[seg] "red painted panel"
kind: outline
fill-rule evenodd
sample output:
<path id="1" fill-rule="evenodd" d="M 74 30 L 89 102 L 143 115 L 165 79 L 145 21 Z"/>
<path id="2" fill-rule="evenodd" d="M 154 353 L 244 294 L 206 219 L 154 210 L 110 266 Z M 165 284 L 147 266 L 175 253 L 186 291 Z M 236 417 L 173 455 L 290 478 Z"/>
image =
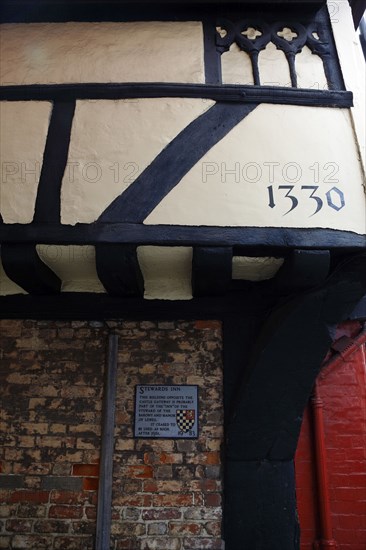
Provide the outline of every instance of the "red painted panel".
<path id="1" fill-rule="evenodd" d="M 324 371 L 325 376 L 318 377 L 319 393 L 324 405 L 323 414 L 329 485 L 331 518 L 333 531 L 333 538 L 338 544 L 338 550 L 366 550 L 366 352 L 364 344 L 345 361 Z M 301 550 L 313 550 L 313 542 L 319 538 L 319 527 L 313 441 L 312 416 L 309 406 L 305 414 L 295 461 L 296 471 L 298 507 L 301 529 Z M 348 322 L 337 328 L 336 340 L 342 336 L 356 337 L 361 328 L 359 322 Z"/>

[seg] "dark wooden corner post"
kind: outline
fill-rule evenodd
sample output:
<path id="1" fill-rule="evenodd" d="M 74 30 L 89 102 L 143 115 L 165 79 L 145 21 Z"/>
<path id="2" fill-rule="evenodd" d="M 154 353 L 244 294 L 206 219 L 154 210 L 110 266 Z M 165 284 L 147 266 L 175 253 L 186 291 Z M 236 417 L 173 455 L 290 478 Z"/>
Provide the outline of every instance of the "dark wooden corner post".
<path id="1" fill-rule="evenodd" d="M 226 550 L 237 550 L 244 547 L 253 550 L 297 550 L 299 546 L 299 528 L 296 507 L 294 458 L 304 410 L 323 360 L 332 341 L 332 330 L 335 325 L 347 317 L 366 291 L 366 255 L 362 254 L 344 263 L 322 284 L 315 289 L 305 291 L 272 312 L 263 323 L 247 361 L 241 352 L 243 332 L 239 330 L 233 337 L 229 322 L 224 330 L 224 346 L 235 345 L 238 353 L 225 358 L 226 400 L 225 497 L 224 517 Z M 240 381 L 238 375 L 240 369 L 242 373 Z M 234 373 L 230 381 L 230 372 Z"/>

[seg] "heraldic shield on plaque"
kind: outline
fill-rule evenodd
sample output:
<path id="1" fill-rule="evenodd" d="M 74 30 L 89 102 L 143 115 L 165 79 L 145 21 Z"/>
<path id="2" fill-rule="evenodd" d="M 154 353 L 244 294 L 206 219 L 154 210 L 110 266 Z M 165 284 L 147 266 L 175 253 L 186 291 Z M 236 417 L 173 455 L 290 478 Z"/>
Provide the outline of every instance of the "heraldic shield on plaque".
<path id="1" fill-rule="evenodd" d="M 195 423 L 195 412 L 194 408 L 189 410 L 177 410 L 176 413 L 176 421 L 180 431 L 184 432 L 185 433 L 189 432 L 193 427 Z"/>
<path id="2" fill-rule="evenodd" d="M 137 385 L 135 396 L 135 417 L 134 436 L 140 438 L 197 438 L 199 434 L 198 385 Z"/>

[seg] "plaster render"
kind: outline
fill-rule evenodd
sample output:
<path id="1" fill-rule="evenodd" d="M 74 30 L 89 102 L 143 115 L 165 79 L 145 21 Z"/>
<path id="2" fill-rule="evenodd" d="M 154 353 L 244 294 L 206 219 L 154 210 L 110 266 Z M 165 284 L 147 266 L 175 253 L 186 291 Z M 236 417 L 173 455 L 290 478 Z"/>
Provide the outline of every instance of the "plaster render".
<path id="1" fill-rule="evenodd" d="M 61 292 L 90 292 L 101 293 L 106 292 L 97 275 L 95 259 L 95 247 L 88 245 L 82 246 L 72 245 L 68 246 L 52 245 L 37 245 L 37 252 L 44 263 L 50 267 L 62 281 Z"/>
<path id="2" fill-rule="evenodd" d="M 162 99 L 143 99 L 112 101 L 106 100 L 77 102 L 70 143 L 68 162 L 63 178 L 61 196 L 62 200 L 61 215 L 62 223 L 74 225 L 78 222 L 86 223 L 95 221 L 108 205 L 130 185 L 181 130 L 215 103 L 213 101 L 197 99 L 166 98 Z"/>
<path id="3" fill-rule="evenodd" d="M 232 262 L 232 278 L 235 280 L 246 280 L 257 281 L 268 280 L 275 276 L 277 272 L 284 262 L 284 258 L 264 257 L 256 257 L 234 256 Z"/>
<path id="4" fill-rule="evenodd" d="M 86 22 L 70 22 L 66 23 L 45 23 L 3 24 L 1 32 L 1 40 L 2 60 L 0 74 L 1 84 L 36 84 L 96 82 L 165 82 L 204 83 L 203 38 L 202 24 L 198 22 L 135 22 L 131 23 L 111 22 L 96 23 Z"/>
<path id="5" fill-rule="evenodd" d="M 285 55 L 280 49 L 279 51 L 271 41 L 266 47 L 266 48 L 259 53 L 258 64 L 261 84 L 264 85 L 280 86 L 291 87 L 291 80 L 289 68 Z"/>
<path id="6" fill-rule="evenodd" d="M 42 163 L 52 105 L 48 102 L 4 102 L 0 102 L 0 150 L 1 168 L 0 197 L 0 211 L 5 223 L 30 223 L 33 219 L 35 203 Z"/>
<path id="7" fill-rule="evenodd" d="M 3 268 L 1 260 L 0 261 L 0 296 L 19 294 L 27 294 L 27 292 L 10 279 L 6 274 Z"/>
<path id="8" fill-rule="evenodd" d="M 291 82 L 288 64 L 283 52 L 277 49 L 273 43 L 269 43 L 266 48 L 259 54 L 259 64 L 260 80 L 263 85 L 284 86 L 290 86 Z M 230 51 L 223 53 L 221 57 L 222 73 L 222 79 L 224 84 L 235 84 L 254 85 L 252 66 L 249 55 L 247 53 L 240 50 L 235 42 L 230 48 Z M 301 52 L 296 55 L 296 70 L 298 78 L 298 88 L 328 89 L 322 59 L 317 55 L 313 55 L 308 47 L 304 46 Z"/>
<path id="9" fill-rule="evenodd" d="M 222 80 L 224 84 L 244 84 L 253 85 L 254 83 L 252 65 L 249 55 L 240 49 L 236 43 L 233 43 L 228 52 L 224 52 L 221 57 Z"/>
<path id="10" fill-rule="evenodd" d="M 145 220 L 145 224 L 179 224 L 183 225 L 327 228 L 366 233 L 366 214 L 361 165 L 359 160 L 349 110 L 341 109 L 261 104 L 201 159 Z M 345 206 L 337 211 L 327 204 L 326 193 L 335 187 L 339 188 L 345 195 Z M 323 202 L 323 207 L 315 216 L 316 202 L 310 196 L 312 190 L 300 190 L 303 185 L 319 186 L 317 192 Z M 293 191 L 299 202 L 298 206 L 290 212 L 292 201 L 284 195 Z M 268 187 L 273 184 L 276 205 L 271 208 Z M 293 189 L 277 189 L 283 185 L 294 185 Z M 337 192 L 331 191 L 337 203 Z"/>
<path id="11" fill-rule="evenodd" d="M 310 49 L 306 46 L 304 46 L 301 52 L 296 55 L 295 65 L 299 88 L 310 88 L 316 90 L 327 90 L 329 87 L 326 78 L 322 59 L 317 55 L 312 53 Z"/>
<path id="12" fill-rule="evenodd" d="M 192 298 L 191 280 L 192 260 L 192 247 L 170 247 L 148 246 L 141 246 L 137 248 L 138 261 L 144 278 L 145 291 L 144 296 L 145 299 L 186 300 Z"/>

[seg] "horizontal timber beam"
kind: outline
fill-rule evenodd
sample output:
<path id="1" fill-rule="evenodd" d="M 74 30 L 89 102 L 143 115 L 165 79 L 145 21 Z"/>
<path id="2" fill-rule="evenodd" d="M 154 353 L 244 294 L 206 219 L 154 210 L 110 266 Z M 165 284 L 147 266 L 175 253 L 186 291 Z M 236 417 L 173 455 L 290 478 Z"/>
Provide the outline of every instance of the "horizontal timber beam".
<path id="1" fill-rule="evenodd" d="M 170 246 L 220 246 L 261 247 L 300 248 L 312 249 L 361 250 L 366 249 L 366 235 L 362 235 L 351 232 L 331 229 L 306 228 L 302 229 L 264 227 L 237 227 L 158 225 L 150 225 L 127 223 L 105 223 L 77 224 L 75 226 L 47 223 L 17 224 L 2 224 L 0 226 L 0 243 L 20 243 L 78 245 L 105 243 Z"/>
<path id="2" fill-rule="evenodd" d="M 17 85 L 1 86 L 0 91 L 0 100 L 13 101 L 71 101 L 87 99 L 122 99 L 172 97 L 211 99 L 215 101 L 283 104 L 326 107 L 340 107 L 345 108 L 353 106 L 353 97 L 352 92 L 346 91 L 300 89 L 276 86 L 253 86 L 194 84 L 158 83 L 87 83 L 83 84 L 53 84 Z"/>

